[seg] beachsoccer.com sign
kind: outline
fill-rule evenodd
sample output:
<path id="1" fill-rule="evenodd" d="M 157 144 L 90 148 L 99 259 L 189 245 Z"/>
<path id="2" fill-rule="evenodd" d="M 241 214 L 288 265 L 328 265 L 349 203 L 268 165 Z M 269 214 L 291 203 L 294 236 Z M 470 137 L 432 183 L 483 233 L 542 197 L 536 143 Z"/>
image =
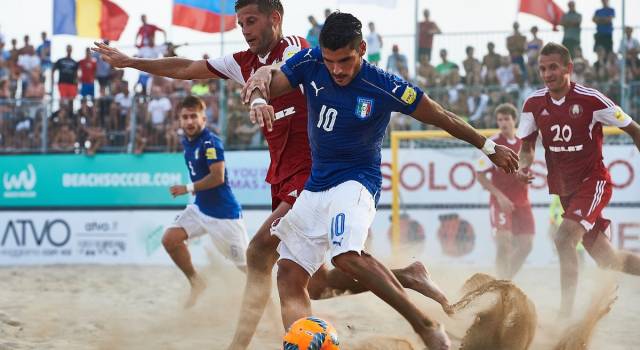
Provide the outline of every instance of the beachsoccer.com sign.
<path id="1" fill-rule="evenodd" d="M 191 200 L 190 196 L 171 197 L 169 187 L 176 184 L 185 184 L 190 182 L 182 153 L 174 154 L 147 154 L 139 156 L 124 154 L 99 155 L 92 157 L 81 155 L 64 155 L 4 156 L 0 158 L 0 175 L 2 179 L 0 190 L 0 207 L 159 207 L 168 206 L 172 207 L 185 205 Z M 230 183 L 239 201 L 244 204 L 269 205 L 269 185 L 264 182 L 269 160 L 267 152 L 230 152 L 227 158 L 227 168 Z"/>

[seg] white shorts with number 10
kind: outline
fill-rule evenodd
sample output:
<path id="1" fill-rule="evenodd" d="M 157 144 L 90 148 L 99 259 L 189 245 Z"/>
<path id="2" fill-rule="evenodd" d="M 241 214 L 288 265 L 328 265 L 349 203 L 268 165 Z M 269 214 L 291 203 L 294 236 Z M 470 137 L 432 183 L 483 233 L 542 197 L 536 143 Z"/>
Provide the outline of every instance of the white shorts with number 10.
<path id="1" fill-rule="evenodd" d="M 331 258 L 347 252 L 353 251 L 359 254 L 363 251 L 369 228 L 375 215 L 375 203 L 371 194 L 361 183 L 354 181 L 347 181 L 326 191 L 318 192 L 303 191 L 289 212 L 272 229 L 272 234 L 281 239 L 278 249 L 281 259 L 291 260 L 299 265 L 312 275 L 319 269 L 324 262 L 326 253 L 330 252 Z"/>

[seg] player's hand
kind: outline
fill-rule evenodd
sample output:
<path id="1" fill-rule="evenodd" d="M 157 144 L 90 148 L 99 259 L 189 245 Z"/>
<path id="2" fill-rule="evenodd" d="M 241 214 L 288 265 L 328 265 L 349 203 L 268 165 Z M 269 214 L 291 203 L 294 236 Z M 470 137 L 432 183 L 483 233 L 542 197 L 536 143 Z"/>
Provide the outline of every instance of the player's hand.
<path id="1" fill-rule="evenodd" d="M 502 211 L 506 213 L 512 213 L 515 208 L 515 207 L 512 201 L 507 198 L 506 196 L 502 195 L 503 196 L 496 197 L 499 205 Z"/>
<path id="2" fill-rule="evenodd" d="M 91 50 L 100 54 L 104 60 L 112 66 L 116 68 L 121 68 L 130 67 L 132 63 L 132 58 L 117 49 L 106 44 L 102 42 L 94 42 L 95 47 L 92 47 Z"/>
<path id="3" fill-rule="evenodd" d="M 534 178 L 534 176 L 527 170 L 529 169 L 519 169 L 515 175 L 518 181 L 519 181 L 523 183 L 531 184 Z"/>
<path id="4" fill-rule="evenodd" d="M 251 100 L 251 96 L 254 90 L 258 89 L 262 96 L 267 100 L 269 100 L 270 92 L 270 86 L 272 75 L 271 71 L 271 67 L 265 66 L 257 70 L 249 79 L 244 86 L 241 92 L 241 96 L 243 103 L 248 104 Z"/>
<path id="5" fill-rule="evenodd" d="M 187 189 L 185 185 L 174 185 L 169 188 L 171 194 L 174 198 L 181 195 L 188 193 Z"/>
<path id="6" fill-rule="evenodd" d="M 275 116 L 273 106 L 265 104 L 257 104 L 251 107 L 249 116 L 250 120 L 253 124 L 258 123 L 259 127 L 263 127 L 266 125 L 268 131 L 272 131 L 273 123 Z"/>
<path id="7" fill-rule="evenodd" d="M 505 146 L 499 145 L 495 145 L 495 154 L 488 155 L 489 159 L 498 167 L 507 173 L 515 173 L 518 169 L 518 155 L 509 148 Z"/>

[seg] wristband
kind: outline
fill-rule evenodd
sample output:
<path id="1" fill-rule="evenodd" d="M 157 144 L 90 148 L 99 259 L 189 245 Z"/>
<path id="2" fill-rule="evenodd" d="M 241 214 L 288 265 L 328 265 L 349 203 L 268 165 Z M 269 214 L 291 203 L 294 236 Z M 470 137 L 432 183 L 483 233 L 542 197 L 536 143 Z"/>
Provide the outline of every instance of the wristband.
<path id="1" fill-rule="evenodd" d="M 496 145 L 496 143 L 492 140 L 488 138 L 487 138 L 483 147 L 482 148 L 483 153 L 486 155 L 491 155 L 496 153 L 495 149 Z"/>
<path id="2" fill-rule="evenodd" d="M 194 193 L 195 191 L 194 184 L 192 183 L 188 183 L 186 186 L 186 190 L 191 193 Z"/>
<path id="3" fill-rule="evenodd" d="M 267 103 L 267 101 L 263 98 L 257 98 L 251 102 L 250 107 L 252 108 L 256 106 L 257 105 L 266 105 Z"/>

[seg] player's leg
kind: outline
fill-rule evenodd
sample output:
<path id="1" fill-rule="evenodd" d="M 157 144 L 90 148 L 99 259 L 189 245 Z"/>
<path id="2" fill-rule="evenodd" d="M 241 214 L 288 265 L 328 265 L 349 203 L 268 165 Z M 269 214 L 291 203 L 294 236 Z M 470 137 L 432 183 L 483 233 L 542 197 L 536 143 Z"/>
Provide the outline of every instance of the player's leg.
<path id="1" fill-rule="evenodd" d="M 612 245 L 606 233 L 609 229 L 602 230 L 597 223 L 595 227 L 585 235 L 583 242 L 585 248 L 598 264 L 601 267 L 615 270 L 634 275 L 640 275 L 640 256 L 631 252 L 617 249 Z"/>
<path id="2" fill-rule="evenodd" d="M 357 294 L 370 291 L 364 285 L 355 280 L 340 269 L 328 269 L 324 264 L 311 278 L 308 287 L 309 294 L 312 300 L 323 299 L 341 295 L 346 293 L 351 294 Z M 416 261 L 404 268 L 391 270 L 391 272 L 398 280 L 403 287 L 413 290 L 440 303 L 447 312 L 449 305 L 448 300 L 446 296 L 432 279 L 429 272 L 423 263 Z"/>
<path id="3" fill-rule="evenodd" d="M 370 192 L 360 184 L 354 181 L 348 181 L 331 189 L 331 202 L 329 210 L 329 227 L 331 234 L 330 240 L 332 261 L 335 266 L 386 302 L 406 318 L 421 338 L 430 349 L 448 349 L 450 343 L 448 338 L 436 322 L 432 320 L 411 302 L 406 292 L 398 280 L 383 264 L 364 251 L 364 246 L 370 225 L 375 214 L 375 204 Z"/>
<path id="4" fill-rule="evenodd" d="M 188 206 L 177 218 L 173 226 L 167 229 L 162 239 L 162 243 L 165 249 L 178 268 L 182 271 L 189 281 L 191 288 L 190 296 L 185 303 L 185 308 L 192 307 L 206 287 L 206 281 L 198 275 L 193 265 L 187 245 L 187 241 L 190 236 L 193 237 L 201 235 L 205 232 L 203 228 L 196 219 L 196 210 L 194 206 Z"/>
<path id="5" fill-rule="evenodd" d="M 561 304 L 560 315 L 566 317 L 571 314 L 573 307 L 575 298 L 579 267 L 578 258 L 578 254 L 576 250 L 577 245 L 586 232 L 585 228 L 579 223 L 569 218 L 565 218 L 559 228 L 555 238 L 555 243 L 559 256 L 561 272 Z"/>
<path id="6" fill-rule="evenodd" d="M 284 216 L 292 206 L 285 202 L 280 202 L 276 208 L 261 226 L 250 242 L 246 252 L 247 278 L 238 320 L 232 343 L 228 349 L 246 349 L 249 345 L 259 322 L 270 299 L 272 284 L 272 277 L 271 273 L 274 265 L 278 258 L 277 248 L 280 241 L 277 236 L 271 236 L 271 227 L 274 221 Z"/>
<path id="7" fill-rule="evenodd" d="M 535 233 L 535 222 L 530 205 L 526 207 L 516 207 L 512 215 L 512 253 L 510 259 L 510 274 L 509 279 L 511 279 L 518 273 L 532 249 L 534 235 Z"/>
<path id="8" fill-rule="evenodd" d="M 512 249 L 512 236 L 511 232 L 503 229 L 498 229 L 495 234 L 496 244 L 496 271 L 498 279 L 510 279 L 512 275 L 511 263 Z"/>
<path id="9" fill-rule="evenodd" d="M 311 309 L 310 298 L 307 290 L 307 286 L 310 277 L 307 271 L 294 261 L 286 259 L 282 259 L 278 261 L 278 271 L 277 276 L 278 290 L 280 299 L 282 320 L 285 330 L 289 328 L 293 322 L 303 317 L 307 317 L 312 315 Z"/>
<path id="10" fill-rule="evenodd" d="M 336 267 L 360 282 L 365 287 L 392 307 L 407 319 L 412 326 L 414 330 L 422 339 L 429 349 L 449 349 L 450 343 L 448 338 L 439 325 L 420 310 L 411 302 L 407 294 L 400 283 L 384 265 L 371 256 L 364 252 L 358 253 L 351 251 L 334 257 L 333 262 Z"/>

